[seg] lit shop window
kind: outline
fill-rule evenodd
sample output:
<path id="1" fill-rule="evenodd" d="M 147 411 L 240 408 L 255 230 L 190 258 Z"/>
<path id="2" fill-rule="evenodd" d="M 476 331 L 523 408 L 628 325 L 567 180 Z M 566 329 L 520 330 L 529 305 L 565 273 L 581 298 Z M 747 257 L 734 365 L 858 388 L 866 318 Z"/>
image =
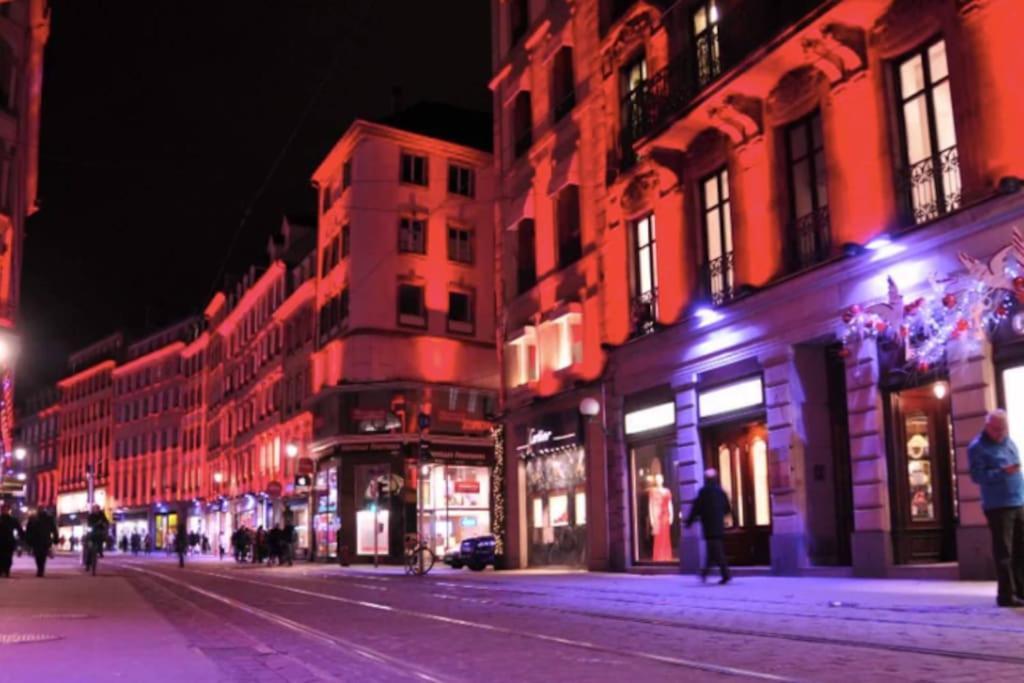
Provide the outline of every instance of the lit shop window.
<path id="1" fill-rule="evenodd" d="M 1003 391 L 1005 398 L 1005 408 L 1007 412 L 1010 436 L 1013 441 L 1018 444 L 1024 444 L 1024 365 L 1004 369 L 1002 373 Z"/>
<path id="2" fill-rule="evenodd" d="M 521 386 L 537 380 L 539 376 L 536 327 L 526 327 L 519 336 L 506 343 L 506 366 L 508 370 L 507 380 L 510 386 Z"/>
<path id="3" fill-rule="evenodd" d="M 582 335 L 582 314 L 577 311 L 571 311 L 540 325 L 541 360 L 545 368 L 557 371 L 570 367 L 582 361 L 583 352 Z"/>

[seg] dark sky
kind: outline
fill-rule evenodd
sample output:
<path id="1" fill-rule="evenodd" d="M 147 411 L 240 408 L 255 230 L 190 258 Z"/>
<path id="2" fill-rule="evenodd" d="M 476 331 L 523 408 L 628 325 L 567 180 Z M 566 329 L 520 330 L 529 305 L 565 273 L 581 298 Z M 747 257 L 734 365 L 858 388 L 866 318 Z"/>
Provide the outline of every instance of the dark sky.
<path id="1" fill-rule="evenodd" d="M 489 3 L 484 0 L 244 0 L 52 0 L 52 25 L 45 61 L 40 173 L 40 210 L 29 222 L 23 277 L 20 393 L 63 375 L 65 354 L 117 329 L 134 329 L 168 323 L 203 308 L 215 282 L 265 260 L 264 244 L 285 212 L 315 214 L 309 175 L 354 117 L 374 118 L 392 113 L 396 85 L 405 104 L 428 99 L 486 111 L 489 106 Z M 252 212 L 242 231 L 237 230 L 248 207 Z"/>

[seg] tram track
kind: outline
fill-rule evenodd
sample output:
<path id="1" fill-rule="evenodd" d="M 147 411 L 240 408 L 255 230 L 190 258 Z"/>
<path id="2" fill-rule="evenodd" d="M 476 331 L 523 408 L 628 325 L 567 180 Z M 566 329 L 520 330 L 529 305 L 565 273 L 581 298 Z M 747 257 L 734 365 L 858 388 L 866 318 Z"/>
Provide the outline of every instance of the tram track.
<path id="1" fill-rule="evenodd" d="M 839 638 L 819 635 L 713 625 L 705 621 L 699 622 L 607 613 L 590 610 L 496 600 L 488 606 L 525 610 L 540 610 L 564 615 L 642 625 L 653 627 L 767 639 L 906 654 L 912 654 L 964 661 L 986 662 L 1024 667 L 1024 656 L 1008 655 L 919 646 L 903 643 L 888 643 L 870 640 Z M 451 622 L 451 618 L 360 600 L 247 578 L 236 580 L 344 603 L 407 613 L 411 615 Z M 855 621 L 878 622 L 873 619 L 853 617 L 833 617 L 825 615 L 812 615 L 804 616 L 784 611 L 780 616 L 815 619 L 839 619 Z M 888 620 L 887 624 L 922 627 L 934 625 L 906 620 Z M 207 572 L 196 572 L 227 579 L 230 575 Z M 947 623 L 942 627 L 950 630 L 963 627 Z M 739 608 L 710 608 L 742 612 Z M 1021 632 L 1021 629 L 1003 629 L 1003 631 Z"/>
<path id="2" fill-rule="evenodd" d="M 584 640 L 528 631 L 375 602 L 357 599 L 249 578 L 245 578 L 226 573 L 186 569 L 187 572 L 216 579 L 274 589 L 300 595 L 318 600 L 325 600 L 362 608 L 376 610 L 453 626 L 478 630 L 501 636 L 514 637 L 583 650 L 598 654 L 629 660 L 643 660 L 671 667 L 752 680 L 792 683 L 796 683 L 802 679 L 774 674 L 768 672 L 649 652 L 623 649 Z M 196 590 L 213 593 L 182 582 L 183 586 Z M 225 600 L 234 603 L 234 599 L 223 596 Z"/>

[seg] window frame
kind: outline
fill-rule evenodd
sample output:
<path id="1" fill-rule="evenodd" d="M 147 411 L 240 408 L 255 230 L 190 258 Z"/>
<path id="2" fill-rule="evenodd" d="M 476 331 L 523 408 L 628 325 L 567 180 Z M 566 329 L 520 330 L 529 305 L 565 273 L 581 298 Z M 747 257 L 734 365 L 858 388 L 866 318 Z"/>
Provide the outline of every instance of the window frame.
<path id="1" fill-rule="evenodd" d="M 471 290 L 465 289 L 454 288 L 448 290 L 448 308 L 446 318 L 447 332 L 466 335 L 475 335 L 476 313 L 475 307 L 476 299 L 475 293 Z M 452 300 L 453 296 L 462 296 L 466 298 L 468 316 L 468 320 L 455 320 L 452 316 Z"/>
<path id="2" fill-rule="evenodd" d="M 428 315 L 425 300 L 425 286 L 422 284 L 417 284 L 409 282 L 399 282 L 396 292 L 396 317 L 397 325 L 401 327 L 409 327 L 421 329 L 425 329 L 428 324 Z M 418 289 L 419 314 L 409 313 L 402 312 L 402 293 L 404 289 Z"/>
<path id="3" fill-rule="evenodd" d="M 403 185 L 409 185 L 421 187 L 429 187 L 429 155 L 418 154 L 411 151 L 401 150 L 400 155 L 399 182 Z M 416 165 L 418 162 L 422 162 L 422 182 L 417 178 Z M 406 172 L 408 169 L 408 178 Z"/>
<path id="4" fill-rule="evenodd" d="M 701 215 L 700 215 L 703 246 L 703 265 L 706 294 L 711 297 L 715 305 L 724 304 L 735 297 L 735 272 L 733 256 L 735 250 L 732 209 L 732 196 L 729 188 L 730 174 L 728 164 L 723 164 L 701 178 L 698 187 Z M 712 210 L 718 214 L 719 243 L 722 253 L 714 259 L 722 261 L 723 267 L 718 277 L 723 285 L 717 294 L 713 287 L 713 278 L 710 270 L 713 259 L 710 255 L 710 226 L 708 218 Z M 708 206 L 706 189 L 707 183 L 712 180 L 716 181 L 717 201 L 713 206 Z M 728 193 L 723 193 L 723 187 L 729 189 Z M 726 225 L 725 217 L 728 217 L 728 229 Z"/>
<path id="5" fill-rule="evenodd" d="M 448 194 L 469 198 L 474 198 L 476 187 L 475 179 L 476 173 L 475 168 L 450 161 L 448 165 Z M 461 191 L 463 183 L 464 179 L 465 191 Z"/>
<path id="6" fill-rule="evenodd" d="M 404 254 L 427 255 L 428 222 L 427 219 L 419 218 L 412 216 L 403 216 L 399 218 L 398 233 L 398 253 Z M 414 225 L 419 225 L 421 229 L 420 249 L 415 249 L 416 244 L 412 238 L 412 229 Z"/>
<path id="7" fill-rule="evenodd" d="M 447 224 L 447 257 L 449 261 L 466 265 L 474 265 L 475 261 L 475 231 L 471 228 L 454 224 Z M 464 241 L 458 240 L 453 240 L 453 233 L 465 234 L 466 238 Z"/>
<path id="8" fill-rule="evenodd" d="M 631 299 L 634 307 L 649 303 L 651 307 L 652 320 L 647 322 L 651 324 L 657 319 L 659 294 L 658 277 L 656 221 L 655 213 L 652 211 L 630 221 L 630 233 L 629 237 L 633 275 L 631 285 Z M 646 259 L 650 275 L 651 285 L 648 291 L 641 291 L 641 266 Z M 647 241 L 645 245 L 641 246 L 639 232 L 640 228 L 645 222 L 648 226 Z"/>
<path id="9" fill-rule="evenodd" d="M 698 88 L 704 88 L 721 76 L 723 70 L 722 65 L 720 31 L 721 15 L 718 5 L 718 0 L 701 0 L 693 6 L 690 15 L 690 27 L 693 50 L 693 58 L 696 80 Z M 697 31 L 697 15 L 702 12 L 704 12 L 706 24 L 704 29 Z M 701 46 L 706 40 L 707 46 L 707 61 L 703 63 L 701 57 Z"/>

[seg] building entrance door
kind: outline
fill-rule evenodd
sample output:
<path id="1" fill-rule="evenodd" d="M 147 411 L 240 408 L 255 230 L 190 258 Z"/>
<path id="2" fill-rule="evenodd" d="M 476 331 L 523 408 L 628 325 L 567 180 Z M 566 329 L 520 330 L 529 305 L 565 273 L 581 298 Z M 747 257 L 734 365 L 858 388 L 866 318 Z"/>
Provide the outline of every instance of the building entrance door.
<path id="1" fill-rule="evenodd" d="M 738 565 L 770 565 L 771 512 L 768 473 L 767 429 L 763 420 L 710 427 L 704 430 L 705 464 L 718 470 L 722 487 L 730 501 L 734 513 L 726 521 L 725 549 L 730 563 Z"/>
<path id="2" fill-rule="evenodd" d="M 955 470 L 952 466 L 952 425 L 950 417 L 950 402 L 944 382 L 937 383 L 890 393 L 891 420 L 890 439 L 890 492 L 892 503 L 894 552 L 897 564 L 956 560 L 955 538 L 956 500 Z"/>

